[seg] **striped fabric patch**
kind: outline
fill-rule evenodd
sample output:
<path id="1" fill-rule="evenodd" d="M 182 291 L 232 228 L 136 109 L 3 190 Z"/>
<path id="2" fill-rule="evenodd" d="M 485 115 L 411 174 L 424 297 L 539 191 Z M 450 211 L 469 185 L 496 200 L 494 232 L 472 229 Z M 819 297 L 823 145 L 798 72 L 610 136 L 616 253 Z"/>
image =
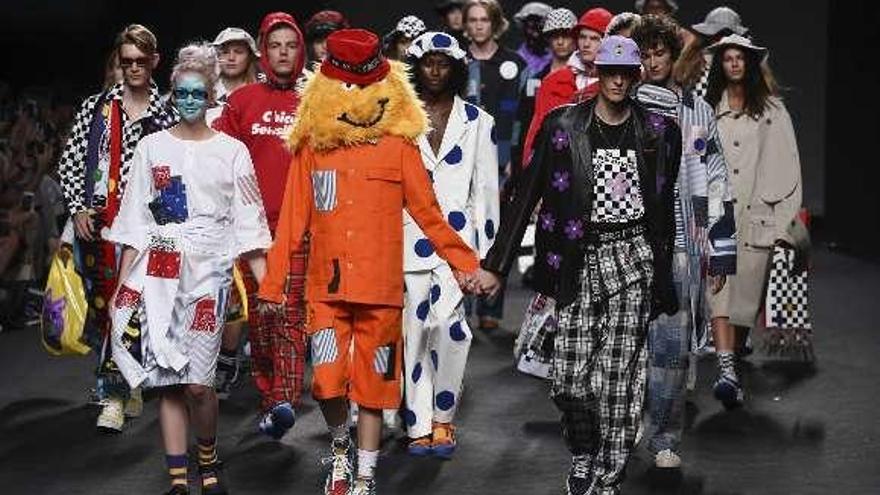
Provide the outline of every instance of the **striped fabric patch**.
<path id="1" fill-rule="evenodd" d="M 338 356 L 338 350 L 334 328 L 329 327 L 316 332 L 311 338 L 312 354 L 313 366 L 334 362 Z"/>
<path id="2" fill-rule="evenodd" d="M 391 352 L 391 346 L 386 345 L 377 348 L 374 357 L 374 368 L 377 373 L 381 375 L 387 374 L 391 366 L 390 361 L 392 353 Z"/>
<path id="3" fill-rule="evenodd" d="M 312 177 L 315 206 L 316 210 L 325 212 L 332 211 L 336 205 L 336 170 L 321 170 L 312 172 Z"/>
<path id="4" fill-rule="evenodd" d="M 260 204 L 261 200 L 261 196 L 258 184 L 256 178 L 252 173 L 248 175 L 240 176 L 237 180 L 239 191 L 244 205 Z"/>

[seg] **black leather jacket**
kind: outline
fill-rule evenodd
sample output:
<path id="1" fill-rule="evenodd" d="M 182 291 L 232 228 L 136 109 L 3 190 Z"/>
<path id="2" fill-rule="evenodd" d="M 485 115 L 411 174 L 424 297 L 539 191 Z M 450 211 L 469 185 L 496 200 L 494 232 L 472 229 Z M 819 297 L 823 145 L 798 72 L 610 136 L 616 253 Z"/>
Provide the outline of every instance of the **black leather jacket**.
<path id="1" fill-rule="evenodd" d="M 564 233 L 564 220 L 589 218 L 593 197 L 592 149 L 589 133 L 595 106 L 594 101 L 557 108 L 547 116 L 538 135 L 532 160 L 518 183 L 515 194 L 505 210 L 498 236 L 482 264 L 485 269 L 506 277 L 518 252 L 522 237 L 538 200 L 542 201 L 542 211 L 551 211 L 558 220 L 552 231 L 537 228 L 534 273 L 535 288 L 541 293 L 556 299 L 558 307 L 563 307 L 575 301 L 578 295 L 579 274 L 584 264 L 584 245 L 582 239 L 572 239 Z M 633 112 L 641 193 L 645 206 L 647 237 L 654 254 L 654 269 L 652 318 L 662 312 L 672 314 L 677 311 L 678 305 L 672 279 L 671 266 L 675 232 L 674 193 L 681 153 L 681 135 L 677 124 L 671 119 L 647 111 L 633 103 Z M 548 263 L 547 254 L 552 253 L 553 263 Z"/>

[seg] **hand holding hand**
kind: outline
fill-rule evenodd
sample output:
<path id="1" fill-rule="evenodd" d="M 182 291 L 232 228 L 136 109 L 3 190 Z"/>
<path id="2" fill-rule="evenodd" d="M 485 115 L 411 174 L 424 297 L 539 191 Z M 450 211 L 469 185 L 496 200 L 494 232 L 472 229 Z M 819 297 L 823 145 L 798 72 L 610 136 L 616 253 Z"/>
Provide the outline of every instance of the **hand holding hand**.
<path id="1" fill-rule="evenodd" d="M 477 284 L 476 273 L 465 273 L 454 269 L 453 274 L 461 290 L 466 294 L 473 294 L 477 293 L 478 286 Z"/>
<path id="2" fill-rule="evenodd" d="M 480 294 L 490 297 L 494 297 L 500 290 L 502 285 L 502 278 L 498 275 L 490 271 L 484 269 L 480 269 L 477 274 L 479 290 Z"/>

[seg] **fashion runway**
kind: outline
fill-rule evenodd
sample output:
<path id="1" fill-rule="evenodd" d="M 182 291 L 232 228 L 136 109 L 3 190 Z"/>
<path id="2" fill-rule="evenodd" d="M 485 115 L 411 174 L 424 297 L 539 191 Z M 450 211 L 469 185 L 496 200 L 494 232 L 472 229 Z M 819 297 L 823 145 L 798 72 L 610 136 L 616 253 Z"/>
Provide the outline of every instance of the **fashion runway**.
<path id="1" fill-rule="evenodd" d="M 871 494 L 880 492 L 880 425 L 877 421 L 880 335 L 870 317 L 880 299 L 880 267 L 819 248 L 815 254 L 811 285 L 817 361 L 815 366 L 769 360 L 758 350 L 745 363 L 746 407 L 727 413 L 711 396 L 710 385 L 716 369 L 713 356 L 702 359 L 697 390 L 691 395 L 682 452 L 684 467 L 678 476 L 656 472 L 651 455 L 640 449 L 629 464 L 624 494 Z M 85 403 L 93 381 L 93 358 L 50 358 L 44 353 L 34 332 L 17 331 L 0 333 L 0 493 L 7 494 L 159 494 L 167 487 L 154 401 L 146 405 L 144 416 L 128 424 L 120 436 L 102 436 L 94 431 L 96 408 Z M 458 417 L 459 450 L 452 461 L 410 458 L 402 444 L 390 438 L 384 443 L 378 478 L 380 494 L 561 494 L 570 457 L 561 440 L 556 413 L 543 383 L 513 371 L 512 346 L 529 293 L 513 280 L 509 287 L 504 328 L 490 333 L 476 330 Z M 323 481 L 322 455 L 326 454 L 325 428 L 314 400 L 306 399 L 296 426 L 279 444 L 256 432 L 257 394 L 246 379 L 222 405 L 218 452 L 224 461 L 231 494 L 317 494 Z"/>

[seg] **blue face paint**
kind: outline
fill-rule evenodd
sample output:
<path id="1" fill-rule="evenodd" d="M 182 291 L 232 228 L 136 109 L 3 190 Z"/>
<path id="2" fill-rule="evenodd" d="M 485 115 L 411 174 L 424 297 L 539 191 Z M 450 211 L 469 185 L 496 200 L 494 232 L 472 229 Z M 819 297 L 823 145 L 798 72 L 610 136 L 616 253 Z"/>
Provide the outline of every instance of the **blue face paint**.
<path id="1" fill-rule="evenodd" d="M 193 74 L 183 74 L 175 83 L 173 91 L 175 104 L 179 112 L 182 119 L 190 123 L 193 123 L 203 119 L 208 105 L 208 91 L 204 81 L 200 76 Z"/>

